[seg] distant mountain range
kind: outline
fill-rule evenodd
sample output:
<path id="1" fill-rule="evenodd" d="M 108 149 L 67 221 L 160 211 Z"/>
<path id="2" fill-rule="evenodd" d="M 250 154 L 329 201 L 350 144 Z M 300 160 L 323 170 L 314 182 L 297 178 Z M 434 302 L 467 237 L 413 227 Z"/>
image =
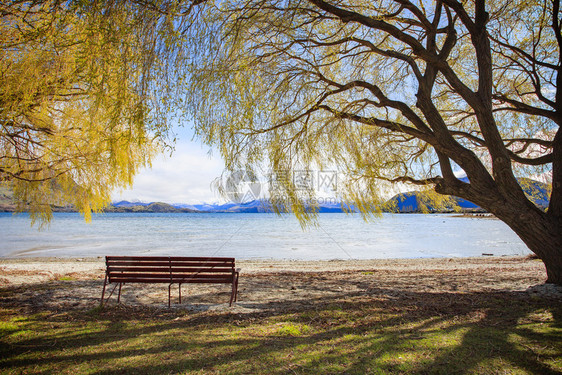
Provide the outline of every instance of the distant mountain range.
<path id="1" fill-rule="evenodd" d="M 171 204 L 160 202 L 145 203 L 141 202 L 124 201 L 115 202 L 105 209 L 106 212 L 155 213 L 263 213 L 274 212 L 271 203 L 266 200 L 257 200 L 246 203 L 206 204 L 196 204 L 192 205 L 183 203 Z M 426 192 L 412 191 L 398 194 L 385 203 L 383 211 L 405 213 L 432 212 L 451 212 L 459 209 L 465 212 L 485 212 L 479 206 L 464 199 L 453 197 L 454 203 L 450 202 L 442 207 L 432 207 Z M 547 209 L 551 190 L 547 184 L 526 178 L 519 178 L 519 182 L 528 197 L 540 208 Z M 5 187 L 0 187 L 0 212 L 11 212 L 15 210 L 15 204 L 13 203 L 11 191 Z M 336 213 L 345 211 L 340 202 L 320 204 L 318 208 L 318 213 Z M 54 207 L 52 211 L 72 211 L 68 208 Z M 358 211 L 353 207 L 347 207 L 347 211 Z M 461 179 L 468 183 L 467 178 Z"/>
<path id="2" fill-rule="evenodd" d="M 461 211 L 468 212 L 485 212 L 481 207 L 469 201 L 456 197 L 452 197 L 454 202 L 450 203 L 444 207 L 437 208 L 431 207 L 431 200 L 427 197 L 427 193 L 418 191 L 413 191 L 394 195 L 385 205 L 394 208 L 393 212 L 408 213 L 416 213 L 424 211 L 422 207 L 425 206 L 426 211 L 431 212 L 451 212 L 455 210 L 455 204 Z M 548 207 L 551 190 L 547 184 L 527 178 L 518 178 L 519 183 L 522 187 L 526 195 L 535 205 L 544 210 Z M 469 182 L 468 178 L 464 177 L 459 179 L 464 182 Z"/>
<path id="3" fill-rule="evenodd" d="M 156 203 L 149 203 L 122 201 L 112 203 L 111 207 L 105 211 L 110 212 L 189 212 L 212 213 L 269 213 L 274 211 L 270 202 L 266 200 L 255 200 L 250 202 L 244 203 L 206 204 L 195 204 L 193 205 L 181 203 L 176 204 Z M 342 212 L 341 203 L 334 203 L 332 204 L 321 204 L 318 211 L 322 213 L 333 212 Z"/>
<path id="4" fill-rule="evenodd" d="M 121 212 L 144 213 L 170 213 L 175 212 L 179 213 L 186 212 L 198 212 L 197 210 L 181 207 L 176 206 L 161 202 L 154 202 L 150 203 L 136 202 L 121 201 L 119 202 L 115 202 L 105 209 L 105 212 Z"/>

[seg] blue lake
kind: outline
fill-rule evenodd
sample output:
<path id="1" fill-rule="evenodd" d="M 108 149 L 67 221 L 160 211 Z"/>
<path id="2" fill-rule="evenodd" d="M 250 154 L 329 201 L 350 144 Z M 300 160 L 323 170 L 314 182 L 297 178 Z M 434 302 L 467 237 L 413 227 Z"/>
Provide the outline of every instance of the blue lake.
<path id="1" fill-rule="evenodd" d="M 333 214 L 321 214 L 316 227 L 303 230 L 294 217 L 269 214 L 133 214 L 117 213 L 94 215 L 92 223 L 85 223 L 80 214 L 56 213 L 49 227 L 40 231 L 35 227 L 31 227 L 29 218 L 25 215 L 14 216 L 10 213 L 0 213 L 0 257 L 93 257 L 109 255 L 231 256 L 240 259 L 284 259 L 309 260 L 400 258 L 440 257 L 459 257 L 480 256 L 484 253 L 497 256 L 530 254 L 525 245 L 505 224 L 498 220 L 481 218 L 459 217 L 452 215 L 386 214 L 381 218 L 366 223 L 359 215 Z"/>

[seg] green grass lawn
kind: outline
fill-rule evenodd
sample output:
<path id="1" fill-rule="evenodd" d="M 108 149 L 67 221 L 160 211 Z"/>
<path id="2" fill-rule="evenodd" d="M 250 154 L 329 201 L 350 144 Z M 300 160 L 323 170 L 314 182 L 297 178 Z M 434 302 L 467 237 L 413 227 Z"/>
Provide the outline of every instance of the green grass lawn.
<path id="1" fill-rule="evenodd" d="M 275 311 L 241 314 L 224 310 L 220 312 L 191 312 L 184 310 L 150 307 L 110 306 L 101 310 L 44 312 L 26 316 L 16 309 L 6 308 L 0 311 L 0 373 L 5 374 L 242 374 L 260 373 L 277 374 L 530 374 L 562 374 L 562 307 L 559 300 L 534 297 L 524 293 L 491 292 L 487 293 L 420 293 L 388 298 L 350 296 L 349 300 L 330 301 L 283 312 Z M 6 296 L 9 291 L 4 290 L 0 296 Z"/>

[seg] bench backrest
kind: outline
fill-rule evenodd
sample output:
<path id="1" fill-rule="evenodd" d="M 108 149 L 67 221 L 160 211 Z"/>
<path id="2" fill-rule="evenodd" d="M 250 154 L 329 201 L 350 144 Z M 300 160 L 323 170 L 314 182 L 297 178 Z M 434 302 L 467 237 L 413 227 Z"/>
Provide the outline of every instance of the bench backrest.
<path id="1" fill-rule="evenodd" d="M 132 282 L 139 283 L 232 283 L 234 279 L 235 269 L 235 258 L 211 257 L 169 257 L 147 256 L 106 256 L 106 262 L 108 281 L 112 283 L 128 283 Z"/>

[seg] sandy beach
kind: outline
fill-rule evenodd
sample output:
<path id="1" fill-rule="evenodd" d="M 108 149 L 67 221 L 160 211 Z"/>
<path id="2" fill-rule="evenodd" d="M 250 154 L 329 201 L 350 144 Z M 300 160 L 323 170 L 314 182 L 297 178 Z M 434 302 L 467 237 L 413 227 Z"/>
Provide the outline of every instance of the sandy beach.
<path id="1" fill-rule="evenodd" d="M 562 288 L 543 284 L 547 276 L 541 261 L 527 257 L 479 257 L 475 258 L 450 258 L 371 260 L 313 261 L 244 260 L 236 262 L 241 271 L 238 301 L 233 307 L 228 307 L 230 285 L 183 285 L 182 290 L 182 304 L 177 304 L 178 286 L 172 286 L 172 308 L 193 311 L 225 311 L 233 313 L 297 310 L 302 306 L 349 298 L 403 298 L 408 295 L 449 296 L 500 292 L 517 294 L 526 297 L 541 296 L 562 300 Z M 54 313 L 71 310 L 91 309 L 98 306 L 104 277 L 105 264 L 103 258 L 23 258 L 19 259 L 1 259 L 0 264 L 0 286 L 2 293 L 0 308 L 28 313 L 43 312 Z M 149 285 L 131 284 L 123 287 L 121 306 L 136 308 L 167 309 L 167 287 L 162 285 Z M 107 306 L 116 306 L 116 299 L 114 295 Z"/>

